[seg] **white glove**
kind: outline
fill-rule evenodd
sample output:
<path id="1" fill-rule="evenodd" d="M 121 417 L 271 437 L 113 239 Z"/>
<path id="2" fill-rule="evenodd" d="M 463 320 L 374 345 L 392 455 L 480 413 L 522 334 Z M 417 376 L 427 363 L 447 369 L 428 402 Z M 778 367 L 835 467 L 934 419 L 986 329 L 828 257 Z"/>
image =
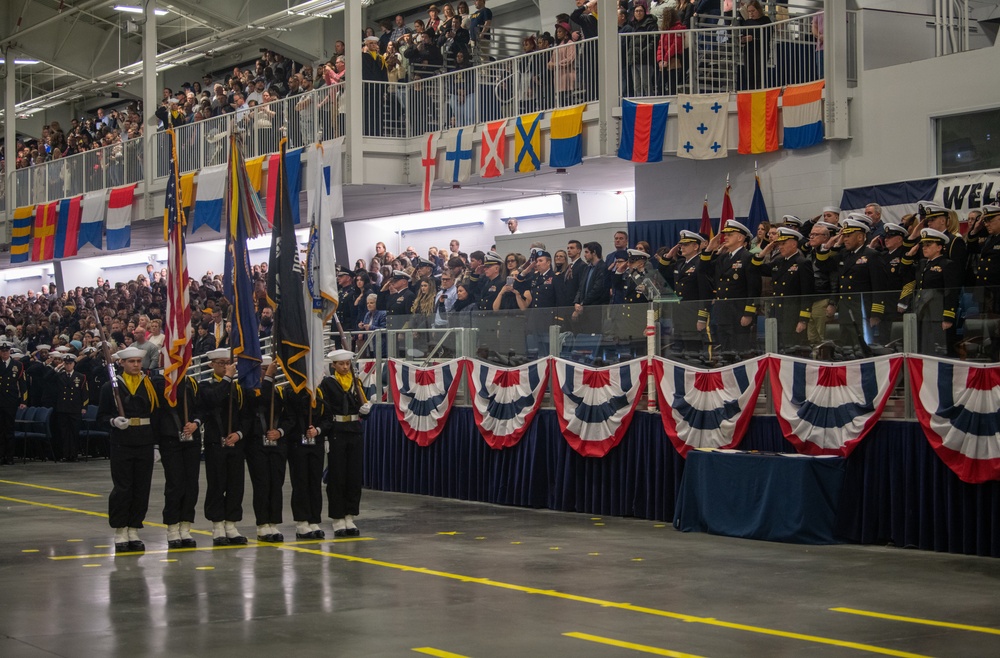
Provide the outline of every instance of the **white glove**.
<path id="1" fill-rule="evenodd" d="M 121 416 L 112 419 L 111 424 L 116 428 L 120 430 L 126 429 L 129 425 L 129 419 Z"/>
<path id="2" fill-rule="evenodd" d="M 361 406 L 359 410 L 360 415 L 365 415 L 369 414 L 372 408 L 372 404 L 369 402 L 367 402 Z"/>

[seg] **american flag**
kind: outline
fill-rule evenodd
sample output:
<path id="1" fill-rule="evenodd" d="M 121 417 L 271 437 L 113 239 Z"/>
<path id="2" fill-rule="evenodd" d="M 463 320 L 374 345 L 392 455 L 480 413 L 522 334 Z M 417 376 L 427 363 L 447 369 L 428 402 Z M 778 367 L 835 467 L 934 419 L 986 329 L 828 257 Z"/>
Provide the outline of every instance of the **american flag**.
<path id="1" fill-rule="evenodd" d="M 186 218 L 178 196 L 179 190 L 179 178 L 176 155 L 176 137 L 171 127 L 167 132 L 170 145 L 169 174 L 167 183 L 164 216 L 164 236 L 168 246 L 167 302 L 165 337 L 166 358 L 164 371 L 166 400 L 171 407 L 176 406 L 178 386 L 186 374 L 192 358 L 191 335 L 191 313 L 189 299 L 189 281 L 186 257 L 185 238 Z"/>

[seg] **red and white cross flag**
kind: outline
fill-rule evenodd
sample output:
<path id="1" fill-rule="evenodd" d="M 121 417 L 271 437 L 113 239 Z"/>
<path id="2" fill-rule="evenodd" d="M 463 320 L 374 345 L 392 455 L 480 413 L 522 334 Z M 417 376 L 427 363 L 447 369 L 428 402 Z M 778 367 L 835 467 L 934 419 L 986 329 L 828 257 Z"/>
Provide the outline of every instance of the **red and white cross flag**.
<path id="1" fill-rule="evenodd" d="M 430 198 L 431 190 L 436 177 L 438 133 L 427 133 L 425 145 L 421 157 L 421 165 L 423 169 L 422 206 L 423 211 L 431 211 Z"/>
<path id="2" fill-rule="evenodd" d="M 505 173 L 506 131 L 507 119 L 494 122 L 485 124 L 481 133 L 480 170 L 480 176 L 485 178 L 500 177 Z"/>

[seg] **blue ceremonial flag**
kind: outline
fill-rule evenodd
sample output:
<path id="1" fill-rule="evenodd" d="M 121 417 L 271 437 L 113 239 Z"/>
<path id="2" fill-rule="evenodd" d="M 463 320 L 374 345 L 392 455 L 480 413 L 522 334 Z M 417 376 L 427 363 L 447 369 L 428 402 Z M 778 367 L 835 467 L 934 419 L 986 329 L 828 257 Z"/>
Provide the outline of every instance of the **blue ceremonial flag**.
<path id="1" fill-rule="evenodd" d="M 286 153 L 284 160 L 285 173 L 287 178 L 287 189 L 291 216 L 293 221 L 293 225 L 297 226 L 301 223 L 299 199 L 301 188 L 301 157 L 303 150 L 301 148 Z M 276 208 L 276 211 L 281 210 Z"/>
<path id="2" fill-rule="evenodd" d="M 584 105 L 574 108 L 554 111 L 551 116 L 550 123 L 550 135 L 549 166 L 555 168 L 563 168 L 573 166 L 582 163 L 583 147 L 582 141 L 583 119 L 583 113 Z"/>
<path id="3" fill-rule="evenodd" d="M 222 232 L 222 216 L 228 172 L 228 165 L 219 165 L 212 167 L 207 167 L 198 172 L 197 181 L 197 190 L 194 209 L 191 219 L 191 229 L 192 234 L 205 225 L 215 232 Z"/>
<path id="4" fill-rule="evenodd" d="M 253 281 L 247 245 L 247 239 L 263 234 L 263 210 L 256 192 L 249 183 L 244 159 L 236 140 L 236 135 L 232 135 L 226 202 L 227 220 L 227 245 L 223 287 L 225 295 L 232 307 L 231 316 L 232 328 L 230 343 L 233 357 L 236 361 L 239 381 L 245 389 L 258 388 L 261 380 L 261 352 L 258 323 L 253 295 Z"/>
<path id="5" fill-rule="evenodd" d="M 627 100 L 622 100 L 622 129 L 618 157 L 637 163 L 662 162 L 664 140 L 668 115 L 669 103 L 638 103 Z"/>
<path id="6" fill-rule="evenodd" d="M 770 221 L 761 190 L 759 176 L 755 176 L 755 188 L 750 208 L 748 214 L 748 227 L 754 232 L 761 222 Z"/>

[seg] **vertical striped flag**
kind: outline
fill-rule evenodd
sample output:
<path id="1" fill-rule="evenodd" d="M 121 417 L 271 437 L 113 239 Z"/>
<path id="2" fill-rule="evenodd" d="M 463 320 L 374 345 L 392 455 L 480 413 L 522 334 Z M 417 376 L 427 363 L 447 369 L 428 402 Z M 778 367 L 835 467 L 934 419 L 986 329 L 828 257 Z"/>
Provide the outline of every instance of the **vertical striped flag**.
<path id="1" fill-rule="evenodd" d="M 779 147 L 778 134 L 778 101 L 781 89 L 776 88 L 760 91 L 737 93 L 737 103 L 739 134 L 738 152 L 742 154 L 752 154 L 776 151 Z"/>
<path id="2" fill-rule="evenodd" d="M 264 234 L 264 212 L 256 192 L 249 184 L 242 152 L 235 135 L 230 135 L 229 180 L 227 186 L 227 245 L 223 286 L 224 292 L 232 307 L 231 316 L 232 328 L 230 343 L 233 357 L 236 361 L 240 385 L 248 389 L 259 387 L 261 379 L 261 350 L 259 338 L 259 328 L 253 296 L 253 282 L 246 240 Z"/>
<path id="3" fill-rule="evenodd" d="M 10 255 L 10 263 L 15 264 L 29 261 L 32 227 L 34 220 L 35 206 L 26 206 L 15 209 L 12 220 L 12 233 Z"/>
<path id="4" fill-rule="evenodd" d="M 272 239 L 269 260 L 267 287 L 267 298 L 274 311 L 274 320 L 272 336 L 276 360 L 284 373 L 292 390 L 298 394 L 306 385 L 308 357 L 310 350 L 302 284 L 303 270 L 298 254 L 298 247 L 291 210 L 291 198 L 285 166 L 285 154 L 286 140 L 282 139 L 276 166 L 277 186 L 275 190 L 276 214 L 272 226 Z M 332 241 L 332 233 L 327 239 Z"/>
<path id="5" fill-rule="evenodd" d="M 669 108 L 669 103 L 638 103 L 628 100 L 622 100 L 622 115 L 621 134 L 618 157 L 637 163 L 661 162 L 663 158 L 663 147 Z"/>
<path id="6" fill-rule="evenodd" d="M 53 259 L 54 250 L 54 240 L 59 202 L 53 202 L 48 204 L 39 205 L 36 210 L 31 250 L 31 261 L 35 262 Z"/>
<path id="7" fill-rule="evenodd" d="M 191 334 L 191 313 L 189 301 L 189 281 L 186 254 L 185 236 L 186 218 L 178 193 L 178 170 L 176 154 L 176 137 L 172 127 L 167 130 L 170 146 L 168 179 L 166 188 L 164 218 L 164 235 L 168 245 L 167 294 L 165 341 L 166 355 L 163 374 L 165 379 L 164 395 L 171 408 L 177 405 L 177 390 L 186 373 L 192 357 Z"/>
<path id="8" fill-rule="evenodd" d="M 58 259 L 75 256 L 78 251 L 78 244 L 82 213 L 82 206 L 83 196 L 60 200 L 58 213 L 53 257 Z"/>
<path id="9" fill-rule="evenodd" d="M 782 116 L 784 129 L 783 140 L 785 149 L 797 149 L 806 148 L 822 142 L 824 138 L 824 130 L 822 112 L 822 98 L 824 81 L 786 87 L 782 99 Z"/>

